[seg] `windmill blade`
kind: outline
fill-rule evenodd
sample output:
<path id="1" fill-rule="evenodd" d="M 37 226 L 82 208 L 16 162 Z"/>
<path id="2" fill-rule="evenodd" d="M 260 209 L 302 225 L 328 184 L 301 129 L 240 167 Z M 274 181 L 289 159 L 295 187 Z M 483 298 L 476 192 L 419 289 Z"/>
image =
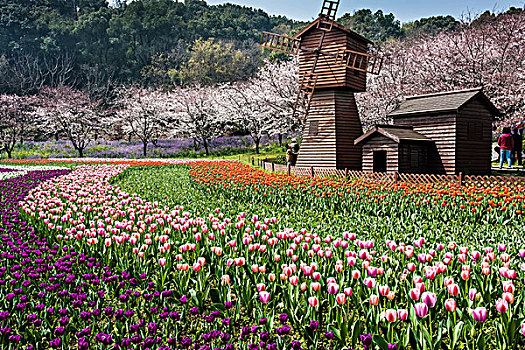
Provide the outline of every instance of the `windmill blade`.
<path id="1" fill-rule="evenodd" d="M 297 55 L 299 51 L 301 41 L 292 37 L 268 32 L 263 32 L 261 37 L 260 46 L 264 48 L 273 50 L 293 55 Z"/>
<path id="2" fill-rule="evenodd" d="M 334 57 L 335 59 L 335 63 L 354 70 L 372 74 L 377 75 L 380 73 L 382 66 L 383 62 L 383 58 L 378 56 L 372 55 L 366 53 L 349 50 L 340 50 L 335 53 L 320 51 L 320 54 L 327 56 Z"/>
<path id="3" fill-rule="evenodd" d="M 300 84 L 298 93 L 294 107 L 293 116 L 303 120 L 308 115 L 312 99 L 315 89 L 317 82 L 318 76 L 312 72 L 308 75 L 303 77 Z"/>
<path id="4" fill-rule="evenodd" d="M 320 16 L 335 22 L 337 12 L 340 2 L 340 0 L 324 0 L 323 4 L 321 9 Z"/>

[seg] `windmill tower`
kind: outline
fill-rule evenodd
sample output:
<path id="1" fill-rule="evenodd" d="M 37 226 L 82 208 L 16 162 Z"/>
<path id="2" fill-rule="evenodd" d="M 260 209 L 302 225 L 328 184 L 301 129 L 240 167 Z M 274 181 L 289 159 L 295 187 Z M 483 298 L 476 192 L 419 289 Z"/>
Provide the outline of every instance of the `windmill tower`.
<path id="1" fill-rule="evenodd" d="M 370 41 L 347 28 L 335 22 L 336 15 L 340 0 L 325 0 L 318 18 L 293 37 L 263 32 L 260 47 L 299 56 L 299 89 L 293 113 L 295 117 L 304 118 L 304 129 L 302 143 L 296 166 L 301 167 L 346 168 L 360 171 L 362 154 L 361 146 L 354 144 L 354 140 L 363 134 L 354 94 L 366 90 L 366 73 L 379 74 L 382 64 L 382 59 L 367 53 Z"/>

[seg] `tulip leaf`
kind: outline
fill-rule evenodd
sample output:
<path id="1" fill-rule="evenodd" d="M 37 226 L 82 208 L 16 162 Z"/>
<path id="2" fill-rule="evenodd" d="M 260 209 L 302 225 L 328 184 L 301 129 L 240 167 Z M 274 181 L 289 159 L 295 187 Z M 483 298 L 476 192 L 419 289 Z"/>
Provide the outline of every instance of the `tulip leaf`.
<path id="1" fill-rule="evenodd" d="M 388 348 L 388 344 L 385 339 L 381 336 L 379 335 L 374 335 L 373 338 L 374 342 L 383 350 L 389 350 Z"/>

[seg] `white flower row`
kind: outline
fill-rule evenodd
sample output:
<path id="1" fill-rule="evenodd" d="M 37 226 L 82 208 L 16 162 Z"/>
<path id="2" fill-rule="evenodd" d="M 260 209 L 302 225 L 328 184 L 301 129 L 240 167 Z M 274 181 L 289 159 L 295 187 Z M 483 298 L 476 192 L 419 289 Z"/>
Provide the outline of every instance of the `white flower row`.
<path id="1" fill-rule="evenodd" d="M 32 171 L 38 171 L 59 170 L 68 169 L 64 167 L 54 166 L 32 166 L 26 165 L 22 166 L 16 165 L 4 165 L 0 163 L 0 169 L 6 169 L 13 170 L 8 172 L 0 172 L 0 181 L 17 177 L 23 176 Z"/>

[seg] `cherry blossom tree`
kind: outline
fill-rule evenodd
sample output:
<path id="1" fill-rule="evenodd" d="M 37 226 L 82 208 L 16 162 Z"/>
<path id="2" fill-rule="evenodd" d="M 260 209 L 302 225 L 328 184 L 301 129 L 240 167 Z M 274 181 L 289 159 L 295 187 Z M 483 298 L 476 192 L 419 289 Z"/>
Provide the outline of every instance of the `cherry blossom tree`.
<path id="1" fill-rule="evenodd" d="M 40 94 L 39 113 L 43 118 L 44 123 L 43 127 L 54 133 L 64 134 L 78 153 L 79 157 L 83 157 L 85 148 L 96 138 L 98 134 L 104 131 L 107 124 L 107 120 L 103 112 L 99 109 L 99 105 L 98 101 L 93 101 L 86 92 L 66 86 L 60 86 L 56 88 L 45 87 Z"/>
<path id="2" fill-rule="evenodd" d="M 381 50 L 385 60 L 384 68 L 379 76 L 369 76 L 367 93 L 358 94 L 357 100 L 364 126 L 388 121 L 386 115 L 402 101 L 404 96 L 426 93 L 483 86 L 488 96 L 504 114 L 504 119 L 498 124 L 522 121 L 525 117 L 525 13 L 517 14 L 504 14 L 482 21 L 465 20 L 458 31 L 444 33 L 431 37 L 420 37 L 410 40 L 389 42 Z"/>
<path id="3" fill-rule="evenodd" d="M 278 134 L 280 141 L 283 134 L 300 130 L 302 126 L 302 120 L 293 116 L 293 109 L 298 91 L 298 62 L 295 58 L 294 60 L 278 62 L 269 62 L 259 70 L 254 78 L 250 82 L 253 91 L 270 109 L 269 114 L 272 115 L 272 126 L 270 132 L 273 134 Z"/>
<path id="4" fill-rule="evenodd" d="M 218 98 L 220 94 L 218 89 L 214 87 L 203 87 L 199 85 L 195 85 L 187 88 L 176 88 L 170 95 L 173 101 L 175 101 L 176 121 L 172 124 L 174 128 L 172 133 L 176 136 L 190 137 L 196 142 L 201 143 L 205 149 L 206 155 L 209 155 L 209 141 L 224 132 L 222 128 L 225 124 L 221 116 L 225 116 L 219 112 Z"/>
<path id="5" fill-rule="evenodd" d="M 0 95 L 0 152 L 6 151 L 8 158 L 12 158 L 12 153 L 18 141 L 23 139 L 32 125 L 37 122 L 35 112 L 35 98 L 31 96 L 5 95 Z"/>
<path id="6" fill-rule="evenodd" d="M 143 155 L 147 156 L 147 147 L 150 142 L 156 142 L 158 139 L 167 134 L 168 125 L 172 122 L 174 115 L 174 109 L 173 102 L 168 94 L 162 91 L 157 91 L 136 87 L 131 87 L 121 90 L 119 96 L 120 108 L 116 111 L 117 120 L 122 126 L 123 131 L 129 135 L 140 139 L 143 144 Z"/>

